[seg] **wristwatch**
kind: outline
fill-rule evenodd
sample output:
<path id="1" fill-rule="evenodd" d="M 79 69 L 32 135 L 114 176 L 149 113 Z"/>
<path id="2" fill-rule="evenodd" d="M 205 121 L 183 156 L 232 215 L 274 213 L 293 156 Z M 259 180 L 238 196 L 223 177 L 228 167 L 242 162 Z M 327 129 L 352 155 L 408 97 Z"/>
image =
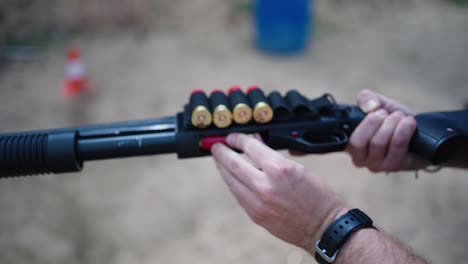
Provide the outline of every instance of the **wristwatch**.
<path id="1" fill-rule="evenodd" d="M 351 235 L 359 229 L 364 228 L 374 228 L 372 219 L 363 212 L 357 208 L 349 211 L 335 220 L 335 221 L 330 224 L 320 239 L 315 244 L 315 258 L 318 263 L 323 264 L 333 263 L 345 242 L 349 239 Z"/>

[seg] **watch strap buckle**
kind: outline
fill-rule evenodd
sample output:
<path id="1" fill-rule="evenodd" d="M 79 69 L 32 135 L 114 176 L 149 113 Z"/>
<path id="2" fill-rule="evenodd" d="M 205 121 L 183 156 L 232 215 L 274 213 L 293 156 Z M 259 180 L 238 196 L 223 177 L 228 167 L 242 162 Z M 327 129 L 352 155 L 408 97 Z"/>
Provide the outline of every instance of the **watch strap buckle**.
<path id="1" fill-rule="evenodd" d="M 340 250 L 338 250 L 333 254 L 334 255 L 330 257 L 325 253 L 327 253 L 325 249 L 321 249 L 319 246 L 320 240 L 318 240 L 315 244 L 315 249 L 316 253 L 320 255 L 320 257 L 328 263 L 333 263 L 335 260 Z"/>

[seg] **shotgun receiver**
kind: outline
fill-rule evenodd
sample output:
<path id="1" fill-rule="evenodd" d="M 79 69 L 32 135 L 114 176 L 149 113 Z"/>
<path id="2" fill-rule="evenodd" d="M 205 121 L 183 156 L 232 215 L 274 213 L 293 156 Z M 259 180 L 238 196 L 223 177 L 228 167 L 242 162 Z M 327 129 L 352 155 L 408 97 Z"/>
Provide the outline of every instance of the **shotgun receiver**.
<path id="1" fill-rule="evenodd" d="M 344 150 L 350 135 L 366 115 L 356 106 L 336 103 L 333 97 L 327 94 L 312 100 L 293 90 L 283 95 L 275 91 L 266 96 L 258 87 L 251 87 L 245 94 L 238 88 L 229 90 L 228 96 L 217 89 L 208 97 L 204 92 L 197 90 L 192 93 L 189 103 L 184 106 L 184 110 L 173 116 L 161 118 L 49 130 L 0 134 L 0 178 L 51 173 L 77 172 L 81 170 L 85 161 L 148 155 L 176 153 L 179 158 L 201 157 L 210 155 L 210 149 L 213 144 L 224 141 L 226 135 L 233 132 L 248 133 L 258 133 L 266 144 L 274 149 L 287 149 L 311 153 L 324 153 Z M 449 160 L 456 147 L 462 142 L 466 143 L 468 136 L 468 110 L 451 112 L 422 114 L 416 116 L 418 129 L 411 141 L 410 150 L 435 164 L 440 164 Z"/>

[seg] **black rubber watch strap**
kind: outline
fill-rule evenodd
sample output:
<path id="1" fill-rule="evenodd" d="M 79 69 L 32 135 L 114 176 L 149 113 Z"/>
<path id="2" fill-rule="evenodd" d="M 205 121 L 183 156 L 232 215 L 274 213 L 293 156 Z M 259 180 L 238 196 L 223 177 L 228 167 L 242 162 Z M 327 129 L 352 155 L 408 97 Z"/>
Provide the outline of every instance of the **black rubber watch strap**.
<path id="1" fill-rule="evenodd" d="M 322 236 L 320 240 L 315 243 L 315 258 L 319 264 L 326 264 L 334 262 L 342 246 L 351 235 L 360 228 L 366 228 L 373 227 L 372 219 L 363 212 L 358 209 L 352 209 L 331 223 Z"/>

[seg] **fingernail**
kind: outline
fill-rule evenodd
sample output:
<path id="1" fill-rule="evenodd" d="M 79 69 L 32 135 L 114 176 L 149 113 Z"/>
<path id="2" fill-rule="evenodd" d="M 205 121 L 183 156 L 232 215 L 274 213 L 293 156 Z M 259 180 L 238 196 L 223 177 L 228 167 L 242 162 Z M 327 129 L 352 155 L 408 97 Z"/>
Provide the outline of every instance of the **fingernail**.
<path id="1" fill-rule="evenodd" d="M 235 146 L 239 135 L 238 133 L 234 133 L 227 136 L 229 137 L 226 138 L 226 142 L 231 146 Z"/>
<path id="2" fill-rule="evenodd" d="M 219 146 L 220 148 L 221 143 L 217 143 L 213 145 L 210 150 L 212 154 L 215 154 L 218 150 Z"/>
<path id="3" fill-rule="evenodd" d="M 367 113 L 373 111 L 379 107 L 379 103 L 378 101 L 374 99 L 370 99 L 362 105 L 362 110 Z"/>
<path id="4" fill-rule="evenodd" d="M 383 116 L 382 117 L 387 115 L 387 114 L 386 110 L 382 109 L 380 109 L 374 113 L 379 116 Z"/>

